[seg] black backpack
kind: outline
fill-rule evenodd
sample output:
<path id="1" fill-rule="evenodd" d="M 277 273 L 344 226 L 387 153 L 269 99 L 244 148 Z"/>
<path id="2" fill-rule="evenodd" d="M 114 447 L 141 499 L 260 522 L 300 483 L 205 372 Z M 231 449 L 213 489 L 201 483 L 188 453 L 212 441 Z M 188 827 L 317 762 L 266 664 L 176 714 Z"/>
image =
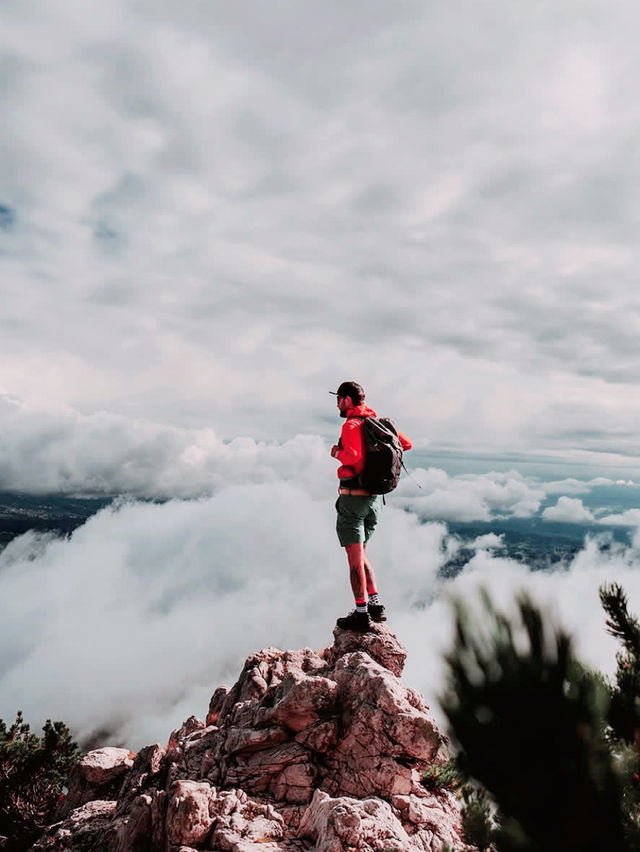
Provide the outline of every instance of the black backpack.
<path id="1" fill-rule="evenodd" d="M 393 421 L 388 418 L 370 418 L 362 418 L 362 434 L 365 457 L 364 469 L 359 477 L 360 486 L 372 494 L 382 495 L 391 492 L 398 484 L 403 463 L 403 450 Z"/>

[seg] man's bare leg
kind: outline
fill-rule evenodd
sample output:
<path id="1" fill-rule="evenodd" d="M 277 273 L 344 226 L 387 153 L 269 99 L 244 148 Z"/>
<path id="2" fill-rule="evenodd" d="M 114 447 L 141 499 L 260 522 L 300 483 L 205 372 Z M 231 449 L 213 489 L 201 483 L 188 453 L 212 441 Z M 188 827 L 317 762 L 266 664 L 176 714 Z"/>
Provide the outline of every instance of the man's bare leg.
<path id="1" fill-rule="evenodd" d="M 366 585 L 365 562 L 364 545 L 361 543 L 345 545 L 345 549 L 349 563 L 350 579 L 351 586 L 357 606 L 366 604 Z"/>
<path id="2" fill-rule="evenodd" d="M 369 596 L 373 594 L 377 593 L 377 584 L 375 574 L 370 562 L 368 559 L 366 552 L 366 543 L 363 547 L 364 565 L 366 589 Z"/>
<path id="3" fill-rule="evenodd" d="M 371 624 L 368 613 L 366 591 L 366 584 L 364 562 L 364 549 L 362 543 L 345 545 L 349 566 L 351 587 L 354 595 L 356 606 L 356 610 L 344 618 L 338 618 L 336 623 L 338 628 L 365 632 L 371 629 Z"/>
<path id="4" fill-rule="evenodd" d="M 385 608 L 380 601 L 378 596 L 377 585 L 375 574 L 366 554 L 366 543 L 363 548 L 364 565 L 366 589 L 368 597 L 368 612 L 370 616 L 374 621 L 379 622 L 386 621 Z"/>

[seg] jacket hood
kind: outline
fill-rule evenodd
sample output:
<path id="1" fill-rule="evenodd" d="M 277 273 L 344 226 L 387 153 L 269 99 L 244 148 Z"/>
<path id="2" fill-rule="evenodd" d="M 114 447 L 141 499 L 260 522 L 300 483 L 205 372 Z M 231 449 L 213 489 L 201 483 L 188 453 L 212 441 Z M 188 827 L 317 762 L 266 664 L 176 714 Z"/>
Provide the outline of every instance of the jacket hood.
<path id="1" fill-rule="evenodd" d="M 347 418 L 356 417 L 368 418 L 371 417 L 378 417 L 375 411 L 364 404 L 361 404 L 347 411 Z"/>

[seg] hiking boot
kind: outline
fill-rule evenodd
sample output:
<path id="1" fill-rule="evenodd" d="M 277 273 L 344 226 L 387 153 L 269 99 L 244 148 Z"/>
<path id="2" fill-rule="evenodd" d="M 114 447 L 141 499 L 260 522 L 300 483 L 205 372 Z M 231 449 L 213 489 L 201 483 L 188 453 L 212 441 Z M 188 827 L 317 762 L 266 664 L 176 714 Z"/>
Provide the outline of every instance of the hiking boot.
<path id="1" fill-rule="evenodd" d="M 343 630 L 348 630 L 360 632 L 366 632 L 371 630 L 371 622 L 367 612 L 360 612 L 354 610 L 345 617 L 338 618 L 336 623 L 339 628 Z"/>
<path id="2" fill-rule="evenodd" d="M 371 621 L 378 623 L 388 620 L 385 614 L 385 609 L 384 605 L 380 604 L 374 604 L 368 603 L 368 613 Z"/>

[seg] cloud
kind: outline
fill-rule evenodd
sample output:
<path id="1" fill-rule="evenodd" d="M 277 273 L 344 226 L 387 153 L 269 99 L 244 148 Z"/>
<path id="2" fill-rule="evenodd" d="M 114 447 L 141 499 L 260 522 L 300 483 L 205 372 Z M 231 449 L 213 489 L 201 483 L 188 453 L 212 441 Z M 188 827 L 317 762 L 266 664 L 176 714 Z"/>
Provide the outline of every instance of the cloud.
<path id="1" fill-rule="evenodd" d="M 477 551 L 486 551 L 503 550 L 505 549 L 504 536 L 493 533 L 489 533 L 477 537 L 470 542 L 469 541 L 468 547 Z"/>
<path id="2" fill-rule="evenodd" d="M 231 484 L 291 482 L 299 485 L 315 496 L 329 498 L 335 489 L 335 461 L 329 457 L 329 445 L 320 434 L 299 434 L 284 441 L 260 441 L 246 436 L 224 441 L 212 428 L 191 429 L 129 418 L 106 412 L 84 415 L 72 409 L 48 410 L 6 395 L 0 397 L 0 490 L 33 493 L 103 494 L 166 499 L 208 496 Z M 423 520 L 462 521 L 484 521 L 506 517 L 526 518 L 536 515 L 548 490 L 553 493 L 562 486 L 574 494 L 605 480 L 582 482 L 574 479 L 548 485 L 514 471 L 452 476 L 440 468 L 417 468 L 402 478 L 393 501 Z M 334 439 L 340 422 L 335 423 Z M 411 453 L 405 459 L 411 466 Z"/>
<path id="3" fill-rule="evenodd" d="M 247 437 L 225 442 L 211 429 L 184 429 L 142 421 L 136 421 L 104 412 L 83 416 L 72 410 L 49 412 L 27 406 L 19 401 L 0 397 L 0 421 L 3 437 L 0 447 L 0 489 L 35 493 L 123 494 L 159 498 L 199 496 L 209 494 L 230 483 L 273 482 L 287 479 L 303 484 L 313 493 L 329 493 L 334 486 L 335 462 L 329 457 L 328 448 L 320 437 L 298 435 L 281 444 L 260 442 Z"/>
<path id="4" fill-rule="evenodd" d="M 614 484 L 614 480 L 606 477 L 597 477 L 586 481 L 570 477 L 565 479 L 543 483 L 546 494 L 588 494 L 594 487 L 601 486 L 609 486 Z"/>
<path id="5" fill-rule="evenodd" d="M 231 485 L 291 483 L 301 487 L 315 498 L 330 499 L 335 491 L 335 461 L 329 457 L 329 443 L 320 435 L 300 434 L 280 442 L 241 437 L 225 441 L 211 428 L 189 429 L 128 418 L 105 412 L 83 415 L 72 409 L 49 411 L 6 395 L 0 397 L 0 490 L 34 494 L 119 495 L 157 499 L 208 497 Z M 546 483 L 515 471 L 452 475 L 437 467 L 416 468 L 403 476 L 393 498 L 394 504 L 424 521 L 467 522 L 536 517 L 546 496 L 560 493 L 584 494 L 601 485 L 613 485 L 613 481 L 602 477 L 585 481 L 573 478 Z M 602 508 L 594 514 L 579 499 L 560 494 L 555 506 L 545 508 L 541 516 L 546 521 L 632 525 L 636 522 L 633 508 L 616 515 Z"/>
<path id="6" fill-rule="evenodd" d="M 542 512 L 542 516 L 545 520 L 568 523 L 592 523 L 595 519 L 593 513 L 583 505 L 582 500 L 565 496 L 560 496 L 555 506 L 548 507 Z"/>
<path id="7" fill-rule="evenodd" d="M 396 493 L 401 499 L 401 504 L 423 520 L 468 521 L 487 521 L 495 517 L 530 517 L 536 513 L 544 496 L 544 489 L 527 481 L 515 471 L 504 473 L 495 472 L 479 475 L 464 475 L 452 477 L 442 470 L 435 468 L 413 470 L 411 478 L 403 479 Z"/>
<path id="8" fill-rule="evenodd" d="M 615 670 L 619 646 L 606 630 L 605 617 L 599 601 L 598 590 L 603 583 L 620 583 L 628 594 L 630 611 L 637 614 L 640 610 L 639 552 L 636 541 L 632 547 L 625 547 L 597 537 L 588 537 L 582 549 L 562 572 L 530 571 L 527 566 L 486 552 L 476 554 L 461 574 L 441 587 L 433 602 L 425 612 L 400 612 L 393 625 L 409 649 L 404 679 L 423 692 L 433 708 L 440 723 L 438 697 L 443 691 L 444 666 L 443 655 L 451 646 L 453 631 L 450 598 L 464 599 L 473 612 L 477 606 L 479 588 L 487 589 L 496 605 L 510 612 L 514 611 L 515 597 L 525 589 L 551 622 L 563 626 L 573 637 L 577 655 L 588 665 L 612 676 Z"/>
<path id="9" fill-rule="evenodd" d="M 11 717 L 19 706 L 34 725 L 49 717 L 64 719 L 82 740 L 102 731 L 102 737 L 135 748 L 155 740 L 164 741 L 170 731 L 191 713 L 203 716 L 214 688 L 235 679 L 246 655 L 262 647 L 323 647 L 331 642 L 334 620 L 352 606 L 346 561 L 333 535 L 334 514 L 331 500 L 317 499 L 295 483 L 228 485 L 216 495 L 198 500 L 173 500 L 163 504 L 131 502 L 104 509 L 65 540 L 29 533 L 14 540 L 0 555 L 0 591 L 5 608 L 0 634 L 4 654 L 0 667 L 0 717 Z M 467 565 L 453 581 L 440 578 L 439 570 L 458 546 L 443 523 L 420 524 L 415 516 L 388 504 L 369 550 L 390 617 L 389 625 L 409 649 L 405 681 L 424 692 L 438 714 L 437 696 L 442 690 L 442 656 L 452 639 L 451 595 L 462 596 L 473 604 L 480 586 L 487 587 L 500 605 L 510 606 L 517 591 L 526 587 L 547 613 L 575 633 L 579 653 L 588 662 L 611 673 L 615 665 L 615 643 L 607 636 L 597 592 L 601 582 L 621 582 L 628 591 L 632 611 L 640 609 L 639 550 L 606 540 L 588 537 L 582 550 L 562 572 L 538 572 L 498 554 L 499 536 L 476 538 Z"/>
<path id="10" fill-rule="evenodd" d="M 618 514 L 612 514 L 600 517 L 599 522 L 604 525 L 631 526 L 636 526 L 640 527 L 640 509 L 632 508 Z"/>
<path id="11" fill-rule="evenodd" d="M 132 502 L 100 511 L 68 539 L 54 540 L 29 534 L 13 540 L 0 555 L 0 590 L 7 614 L 0 626 L 0 638 L 4 651 L 0 672 L 1 718 L 11 717 L 18 707 L 33 721 L 46 716 L 65 719 L 81 739 L 106 728 L 116 740 L 139 746 L 152 739 L 164 739 L 184 714 L 204 714 L 210 694 L 222 682 L 233 682 L 246 655 L 260 647 L 322 647 L 330 642 L 335 618 L 352 607 L 347 564 L 334 535 L 335 516 L 332 500 L 315 500 L 296 484 L 280 482 L 272 484 L 229 485 L 213 497 L 192 501 L 172 501 L 162 504 Z M 444 558 L 441 546 L 445 531 L 441 525 L 420 525 L 414 517 L 388 507 L 372 554 L 387 604 L 395 610 L 424 605 L 432 594 L 435 575 Z"/>

